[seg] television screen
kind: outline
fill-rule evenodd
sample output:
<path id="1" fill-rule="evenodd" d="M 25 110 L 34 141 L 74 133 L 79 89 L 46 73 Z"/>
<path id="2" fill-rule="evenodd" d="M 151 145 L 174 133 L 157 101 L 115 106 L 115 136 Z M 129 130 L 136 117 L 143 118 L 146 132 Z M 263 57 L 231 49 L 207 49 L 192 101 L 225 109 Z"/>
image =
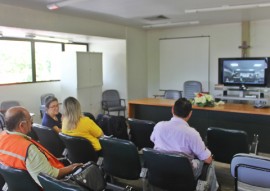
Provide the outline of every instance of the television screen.
<path id="1" fill-rule="evenodd" d="M 259 58 L 219 58 L 219 82 L 220 84 L 224 84 L 226 86 L 249 86 L 262 87 L 266 86 L 267 82 L 267 78 L 268 58 L 266 57 L 261 57 Z"/>

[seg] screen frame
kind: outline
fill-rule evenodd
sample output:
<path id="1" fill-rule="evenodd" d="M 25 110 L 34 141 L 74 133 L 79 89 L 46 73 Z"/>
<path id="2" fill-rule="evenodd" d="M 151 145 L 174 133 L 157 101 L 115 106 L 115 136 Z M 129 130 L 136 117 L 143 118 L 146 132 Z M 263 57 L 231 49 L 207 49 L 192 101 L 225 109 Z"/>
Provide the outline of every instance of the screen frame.
<path id="1" fill-rule="evenodd" d="M 232 58 L 218 58 L 218 80 L 219 84 L 223 84 L 225 86 L 239 86 L 240 89 L 245 89 L 250 86 L 251 87 L 267 87 L 268 83 L 269 67 L 269 63 L 270 57 L 236 57 Z M 224 69 L 224 61 L 229 61 L 231 60 L 264 60 L 267 64 L 267 68 L 265 69 L 264 76 L 264 82 L 263 84 L 245 83 L 240 83 L 234 82 L 236 83 L 228 83 L 224 82 L 223 78 L 224 72 L 223 67 Z"/>

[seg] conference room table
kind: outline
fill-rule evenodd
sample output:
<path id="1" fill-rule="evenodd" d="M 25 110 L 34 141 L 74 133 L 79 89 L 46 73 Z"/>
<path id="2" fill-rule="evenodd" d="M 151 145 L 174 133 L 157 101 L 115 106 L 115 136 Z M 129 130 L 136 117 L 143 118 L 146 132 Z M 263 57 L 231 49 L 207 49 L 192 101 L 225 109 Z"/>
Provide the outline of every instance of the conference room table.
<path id="1" fill-rule="evenodd" d="M 243 104 L 225 103 L 225 104 L 212 107 L 201 107 L 193 105 L 192 108 L 192 115 L 188 123 L 198 131 L 203 139 L 205 139 L 207 127 L 218 127 L 222 128 L 242 130 L 246 131 L 249 137 L 249 141 L 251 142 L 255 133 L 259 135 L 259 152 L 270 153 L 270 108 L 255 108 L 250 104 Z M 175 100 L 154 98 L 144 98 L 142 99 L 130 100 L 128 103 L 128 117 L 133 118 L 139 119 L 150 120 L 156 122 L 168 120 L 173 116 L 171 110 Z"/>

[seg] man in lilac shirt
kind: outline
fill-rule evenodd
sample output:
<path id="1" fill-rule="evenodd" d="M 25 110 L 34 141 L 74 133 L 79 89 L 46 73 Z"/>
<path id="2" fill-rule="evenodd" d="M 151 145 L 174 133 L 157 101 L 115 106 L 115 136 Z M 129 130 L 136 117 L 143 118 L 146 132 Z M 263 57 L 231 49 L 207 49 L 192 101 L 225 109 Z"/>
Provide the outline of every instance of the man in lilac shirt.
<path id="1" fill-rule="evenodd" d="M 151 136 L 151 140 L 154 144 L 154 149 L 166 152 L 170 152 L 182 154 L 188 157 L 193 165 L 193 169 L 195 178 L 199 177 L 204 163 L 210 164 L 209 168 L 211 172 L 209 172 L 211 177 L 208 181 L 209 186 L 211 191 L 215 191 L 218 189 L 218 185 L 212 163 L 212 157 L 211 152 L 207 149 L 198 132 L 193 128 L 189 126 L 187 122 L 190 118 L 192 114 L 192 106 L 190 102 L 185 98 L 181 98 L 177 100 L 172 108 L 172 112 L 173 116 L 170 121 L 162 121 L 156 124 L 156 125 Z"/>

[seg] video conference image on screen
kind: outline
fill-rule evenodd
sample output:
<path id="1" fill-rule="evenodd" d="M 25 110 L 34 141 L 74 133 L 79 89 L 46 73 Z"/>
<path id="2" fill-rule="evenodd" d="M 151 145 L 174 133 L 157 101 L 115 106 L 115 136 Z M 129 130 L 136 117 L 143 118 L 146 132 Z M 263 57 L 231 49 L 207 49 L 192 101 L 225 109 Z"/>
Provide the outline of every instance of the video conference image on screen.
<path id="1" fill-rule="evenodd" d="M 267 66 L 265 60 L 227 60 L 229 61 L 224 61 L 223 66 L 223 82 L 228 83 L 237 84 L 241 83 L 246 84 L 264 84 L 265 82 L 265 70 Z"/>

